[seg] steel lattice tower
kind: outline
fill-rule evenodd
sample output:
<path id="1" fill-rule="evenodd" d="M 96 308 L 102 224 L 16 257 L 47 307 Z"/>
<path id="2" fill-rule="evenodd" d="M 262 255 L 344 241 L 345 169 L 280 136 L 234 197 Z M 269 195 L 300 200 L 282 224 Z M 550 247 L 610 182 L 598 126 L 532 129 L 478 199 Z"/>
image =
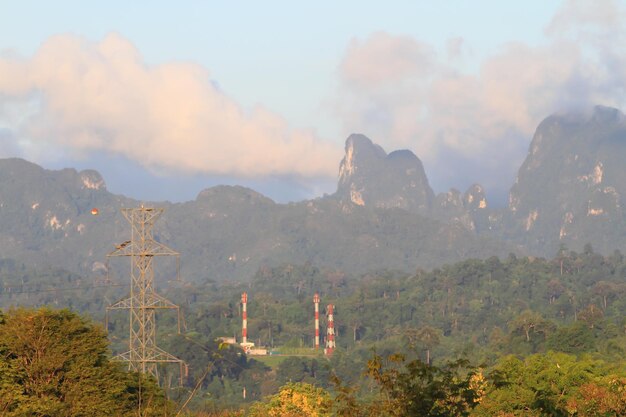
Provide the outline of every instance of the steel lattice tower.
<path id="1" fill-rule="evenodd" d="M 107 311 L 121 309 L 129 309 L 130 323 L 129 350 L 116 356 L 115 359 L 128 362 L 129 369 L 153 375 L 158 380 L 157 363 L 175 363 L 179 365 L 181 382 L 185 365 L 183 361 L 159 348 L 156 342 L 156 324 L 155 315 L 157 309 L 176 309 L 178 316 L 178 330 L 180 334 L 180 310 L 178 306 L 156 293 L 154 282 L 154 258 L 158 256 L 175 256 L 178 264 L 179 253 L 153 239 L 153 225 L 163 212 L 163 208 L 150 208 L 142 206 L 138 208 L 122 208 L 122 213 L 131 225 L 131 240 L 117 245 L 115 250 L 106 257 L 131 257 L 130 277 L 131 281 L 129 297 L 121 300 L 107 307 Z"/>

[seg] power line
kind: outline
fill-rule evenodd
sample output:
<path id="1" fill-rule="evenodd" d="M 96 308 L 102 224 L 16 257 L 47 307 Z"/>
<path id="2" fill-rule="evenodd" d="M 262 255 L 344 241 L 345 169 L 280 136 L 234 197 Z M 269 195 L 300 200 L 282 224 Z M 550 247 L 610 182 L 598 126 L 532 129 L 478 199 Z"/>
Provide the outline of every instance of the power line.
<path id="1" fill-rule="evenodd" d="M 13 290 L 14 287 L 6 287 L 0 290 L 0 296 L 4 295 L 23 294 L 34 294 L 38 293 L 59 292 L 73 291 L 86 290 L 100 288 L 125 287 L 129 284 L 110 284 L 108 285 L 80 286 L 74 287 L 55 288 L 39 289 L 27 289 Z"/>

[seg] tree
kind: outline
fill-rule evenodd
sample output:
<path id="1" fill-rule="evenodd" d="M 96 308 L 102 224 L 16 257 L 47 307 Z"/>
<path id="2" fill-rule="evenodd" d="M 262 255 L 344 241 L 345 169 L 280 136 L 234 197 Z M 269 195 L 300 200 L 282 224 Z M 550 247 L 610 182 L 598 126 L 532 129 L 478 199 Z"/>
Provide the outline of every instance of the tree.
<path id="1" fill-rule="evenodd" d="M 567 250 L 566 246 L 563 244 L 561 244 L 555 260 L 559 263 L 560 273 L 561 277 L 563 274 L 563 270 L 564 262 L 567 258 L 567 253 L 566 255 Z"/>
<path id="2" fill-rule="evenodd" d="M 593 285 L 592 291 L 594 294 L 600 296 L 602 301 L 602 305 L 605 311 L 608 304 L 607 302 L 608 298 L 615 295 L 617 291 L 617 286 L 610 282 L 604 281 L 600 281 Z"/>
<path id="3" fill-rule="evenodd" d="M 548 416 L 563 417 L 573 415 L 568 412 L 570 398 L 576 398 L 579 387 L 591 381 L 595 374 L 603 372 L 602 363 L 586 357 L 579 358 L 575 356 L 562 353 L 549 352 L 545 354 L 535 354 L 521 360 L 512 355 L 500 359 L 489 375 L 489 383 L 484 400 L 474 409 L 473 414 L 478 417 L 497 416 Z"/>
<path id="4" fill-rule="evenodd" d="M 570 325 L 558 328 L 548 339 L 546 345 L 547 349 L 555 350 L 567 353 L 579 353 L 591 350 L 595 346 L 594 337 L 592 330 L 582 322 L 576 322 Z"/>
<path id="5" fill-rule="evenodd" d="M 290 382 L 302 382 L 310 373 L 306 360 L 301 357 L 288 357 L 279 364 L 276 371 L 278 384 L 284 384 Z"/>
<path id="6" fill-rule="evenodd" d="M 565 291 L 565 287 L 562 284 L 558 279 L 553 279 L 548 282 L 547 288 L 549 300 L 549 304 L 553 304 L 563 293 Z"/>
<path id="7" fill-rule="evenodd" d="M 350 417 L 357 416 L 377 417 L 381 416 L 388 417 L 415 416 L 448 417 L 469 416 L 471 411 L 479 402 L 484 390 L 481 378 L 477 378 L 478 373 L 466 368 L 467 363 L 463 361 L 450 362 L 440 367 L 431 366 L 420 360 L 406 361 L 402 354 L 392 354 L 385 359 L 377 354 L 367 362 L 367 376 L 377 384 L 378 394 L 367 403 L 359 403 L 354 396 L 354 390 L 346 388 L 335 376 L 337 412 L 338 416 Z"/>
<path id="8" fill-rule="evenodd" d="M 306 383 L 289 383 L 281 388 L 279 392 L 264 402 L 255 403 L 250 410 L 249 417 L 321 417 L 330 416 L 332 403 L 330 394 L 325 390 Z"/>
<path id="9" fill-rule="evenodd" d="M 430 353 L 432 348 L 436 346 L 440 343 L 439 332 L 435 328 L 428 326 L 424 326 L 418 330 L 417 334 L 417 338 L 421 343 L 424 347 L 426 351 L 426 364 L 430 364 Z"/>
<path id="10" fill-rule="evenodd" d="M 621 416 L 626 415 L 626 378 L 610 375 L 582 385 L 578 391 L 577 395 L 570 399 L 567 404 L 568 411 L 573 415 L 582 417 L 603 416 Z"/>
<path id="11" fill-rule="evenodd" d="M 539 332 L 545 322 L 541 315 L 537 313 L 530 310 L 526 310 L 515 318 L 511 323 L 513 330 L 520 331 L 525 335 L 526 342 L 530 342 L 531 339 L 530 334 L 531 330 L 535 333 Z"/>
<path id="12" fill-rule="evenodd" d="M 103 416 L 132 416 L 141 408 L 143 416 L 161 415 L 168 405 L 161 392 L 153 381 L 136 374 L 130 374 L 120 370 L 120 365 L 110 362 L 107 352 L 107 341 L 104 332 L 68 310 L 55 311 L 48 309 L 32 310 L 18 309 L 9 311 L 0 322 L 0 413 L 4 416 Z"/>
<path id="13" fill-rule="evenodd" d="M 590 304 L 583 310 L 578 314 L 578 319 L 588 325 L 590 329 L 593 329 L 594 327 L 604 316 L 603 312 L 598 307 L 593 304 Z"/>

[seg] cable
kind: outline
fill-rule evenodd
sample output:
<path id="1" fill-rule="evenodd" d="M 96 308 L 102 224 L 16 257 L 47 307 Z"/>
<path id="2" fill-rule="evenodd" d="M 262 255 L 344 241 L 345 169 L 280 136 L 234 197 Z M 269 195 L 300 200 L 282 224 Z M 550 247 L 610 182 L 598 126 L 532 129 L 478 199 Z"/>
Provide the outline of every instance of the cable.
<path id="1" fill-rule="evenodd" d="M 128 286 L 128 284 L 109 284 L 111 285 L 91 286 L 67 287 L 63 288 L 42 289 L 34 290 L 12 290 L 13 287 L 6 287 L 0 292 L 0 296 L 4 295 L 21 294 L 43 293 L 50 292 L 59 292 L 72 291 L 93 289 L 100 288 L 104 288 L 121 287 Z M 9 292 L 5 289 L 9 288 Z"/>

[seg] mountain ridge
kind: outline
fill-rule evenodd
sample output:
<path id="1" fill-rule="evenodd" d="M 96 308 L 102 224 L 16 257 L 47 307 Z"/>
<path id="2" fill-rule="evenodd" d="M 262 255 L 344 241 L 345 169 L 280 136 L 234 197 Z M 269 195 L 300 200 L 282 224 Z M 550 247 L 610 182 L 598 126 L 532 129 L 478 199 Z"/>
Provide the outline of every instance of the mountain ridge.
<path id="1" fill-rule="evenodd" d="M 325 268 L 356 272 L 385 268 L 412 270 L 429 268 L 470 257 L 506 256 L 510 252 L 552 257 L 562 245 L 579 250 L 586 242 L 603 252 L 626 249 L 624 225 L 623 197 L 626 193 L 626 172 L 621 163 L 626 153 L 626 125 L 623 114 L 616 109 L 597 107 L 588 114 L 551 115 L 539 124 L 510 195 L 508 208 L 493 208 L 489 206 L 484 188 L 476 183 L 463 192 L 454 189 L 435 195 L 419 158 L 410 150 L 397 150 L 389 153 L 362 134 L 351 135 L 346 139 L 345 155 L 339 166 L 337 192 L 328 196 L 286 204 L 279 203 L 249 188 L 238 186 L 214 186 L 200 191 L 195 199 L 182 203 L 148 202 L 144 204 L 166 207 L 166 215 L 154 227 L 159 239 L 182 253 L 187 275 L 194 281 L 209 279 L 225 280 L 250 278 L 259 267 L 291 262 L 300 263 L 310 262 Z M 98 273 L 114 245 L 128 238 L 128 225 L 119 212 L 119 208 L 139 206 L 139 200 L 110 193 L 102 176 L 94 170 L 47 170 L 18 157 L 0 161 L 0 257 L 63 267 L 71 271 L 91 275 Z M 94 206 L 101 212 L 97 217 L 90 214 Z"/>

